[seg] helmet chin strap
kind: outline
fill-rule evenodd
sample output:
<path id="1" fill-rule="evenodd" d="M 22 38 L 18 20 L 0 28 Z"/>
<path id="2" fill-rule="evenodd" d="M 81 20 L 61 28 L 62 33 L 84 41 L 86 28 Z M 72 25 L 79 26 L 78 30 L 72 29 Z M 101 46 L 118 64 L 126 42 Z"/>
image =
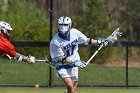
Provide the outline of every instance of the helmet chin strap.
<path id="1" fill-rule="evenodd" d="M 9 36 L 2 31 L 0 31 L 0 36 L 1 36 L 9 40 Z"/>
<path id="2" fill-rule="evenodd" d="M 10 32 L 7 31 L 9 30 L 3 29 L 2 28 L 1 32 L 8 36 L 10 36 Z"/>

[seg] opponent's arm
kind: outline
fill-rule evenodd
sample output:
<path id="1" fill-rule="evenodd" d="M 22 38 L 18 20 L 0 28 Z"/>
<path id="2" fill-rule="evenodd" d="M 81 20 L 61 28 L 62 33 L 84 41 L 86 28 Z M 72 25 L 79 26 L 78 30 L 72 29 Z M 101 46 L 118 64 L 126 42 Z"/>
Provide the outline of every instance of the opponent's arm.
<path id="1" fill-rule="evenodd" d="M 35 57 L 31 56 L 25 56 L 19 53 L 16 52 L 18 51 L 16 51 L 14 46 L 13 46 L 8 40 L 6 45 L 5 46 L 7 47 L 3 47 L 4 55 L 7 57 L 5 58 L 12 59 L 16 59 L 18 61 L 22 61 L 31 63 L 35 63 Z"/>
<path id="2" fill-rule="evenodd" d="M 21 53 L 16 53 L 16 56 L 14 58 L 18 61 L 22 61 L 31 63 L 35 63 L 35 57 L 31 56 L 26 56 L 19 54 Z"/>
<path id="3" fill-rule="evenodd" d="M 2 56 L 10 60 L 13 59 L 17 60 L 18 61 L 22 61 L 30 63 L 35 63 L 35 57 L 31 56 L 25 56 L 18 53 L 17 52 L 15 57 L 11 57 L 10 55 L 6 54 L 5 54 Z"/>

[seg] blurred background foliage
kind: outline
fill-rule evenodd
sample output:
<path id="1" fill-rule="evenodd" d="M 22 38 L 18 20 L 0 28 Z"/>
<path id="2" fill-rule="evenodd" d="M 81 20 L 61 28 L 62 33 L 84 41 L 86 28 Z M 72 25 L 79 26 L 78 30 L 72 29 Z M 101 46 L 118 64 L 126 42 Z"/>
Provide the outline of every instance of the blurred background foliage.
<path id="1" fill-rule="evenodd" d="M 139 32 L 140 26 L 140 4 L 139 0 L 53 0 L 53 37 L 57 32 L 57 19 L 61 16 L 65 15 L 71 17 L 73 21 L 73 27 L 77 28 L 78 29 L 82 32 L 88 37 L 96 39 L 99 37 L 108 37 L 118 26 L 123 33 L 123 34 L 121 41 L 134 41 L 139 40 L 140 36 L 140 30 Z M 0 5 L 0 13 L 1 11 L 0 20 L 6 21 L 11 24 L 14 30 L 12 35 L 11 36 L 11 40 L 14 41 L 47 41 L 49 42 L 50 37 L 50 33 L 49 20 L 50 22 L 49 14 L 50 0 L 1 0 Z M 106 48 L 105 48 L 96 56 L 95 61 L 98 63 L 103 63 L 109 61 L 120 60 L 125 60 L 125 55 L 121 55 L 126 53 L 125 52 L 125 48 L 121 48 L 117 47 L 113 48 L 108 47 Z M 21 48 L 17 47 L 17 51 L 26 55 L 30 54 L 40 58 L 47 57 L 50 55 L 49 52 L 49 48 L 40 48 L 38 47 L 34 48 L 27 47 Z M 86 60 L 94 53 L 97 48 L 98 47 L 88 47 L 84 48 L 80 48 L 79 53 L 80 51 L 81 59 Z M 130 48 L 131 55 L 135 55 L 137 56 L 133 57 L 139 61 L 140 53 L 140 49 L 138 48 L 132 49 L 134 48 Z"/>

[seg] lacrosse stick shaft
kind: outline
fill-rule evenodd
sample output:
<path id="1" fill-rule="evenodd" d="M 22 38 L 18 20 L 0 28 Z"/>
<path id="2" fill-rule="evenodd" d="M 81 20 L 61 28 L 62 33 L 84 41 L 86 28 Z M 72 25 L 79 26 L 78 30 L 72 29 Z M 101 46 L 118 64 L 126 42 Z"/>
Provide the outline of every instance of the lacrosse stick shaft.
<path id="1" fill-rule="evenodd" d="M 112 43 L 114 43 L 114 41 L 116 41 L 117 40 L 117 35 L 121 36 L 121 32 L 119 32 L 119 28 L 116 29 L 108 38 L 112 38 L 115 37 L 115 40 L 112 39 Z M 95 53 L 90 57 L 89 60 L 86 62 L 86 67 L 94 57 L 97 55 L 97 53 L 102 49 L 103 46 L 104 46 L 104 44 L 103 44 L 98 48 L 98 50 L 95 51 Z M 110 42 L 105 42 L 105 45 Z M 115 36 L 116 36 L 116 37 Z"/>
<path id="2" fill-rule="evenodd" d="M 36 59 L 36 62 L 45 62 L 49 64 L 53 69 L 54 67 L 51 62 L 47 59 Z"/>
<path id="3" fill-rule="evenodd" d="M 37 62 L 47 62 L 47 60 L 43 59 L 36 59 Z"/>
<path id="4" fill-rule="evenodd" d="M 103 47 L 103 43 L 98 49 L 97 51 L 96 49 L 96 51 L 89 59 L 86 63 L 86 67 L 90 62 L 96 55 L 102 48 Z"/>

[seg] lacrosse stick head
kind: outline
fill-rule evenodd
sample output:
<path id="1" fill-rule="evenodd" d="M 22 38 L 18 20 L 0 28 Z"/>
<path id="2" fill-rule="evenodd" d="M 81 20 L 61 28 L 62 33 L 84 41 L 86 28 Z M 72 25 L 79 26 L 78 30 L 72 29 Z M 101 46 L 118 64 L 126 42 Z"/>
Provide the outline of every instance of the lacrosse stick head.
<path id="1" fill-rule="evenodd" d="M 113 43 L 118 40 L 118 36 L 119 38 L 122 34 L 123 33 L 119 31 L 119 28 L 118 28 L 108 37 L 112 43 Z"/>

